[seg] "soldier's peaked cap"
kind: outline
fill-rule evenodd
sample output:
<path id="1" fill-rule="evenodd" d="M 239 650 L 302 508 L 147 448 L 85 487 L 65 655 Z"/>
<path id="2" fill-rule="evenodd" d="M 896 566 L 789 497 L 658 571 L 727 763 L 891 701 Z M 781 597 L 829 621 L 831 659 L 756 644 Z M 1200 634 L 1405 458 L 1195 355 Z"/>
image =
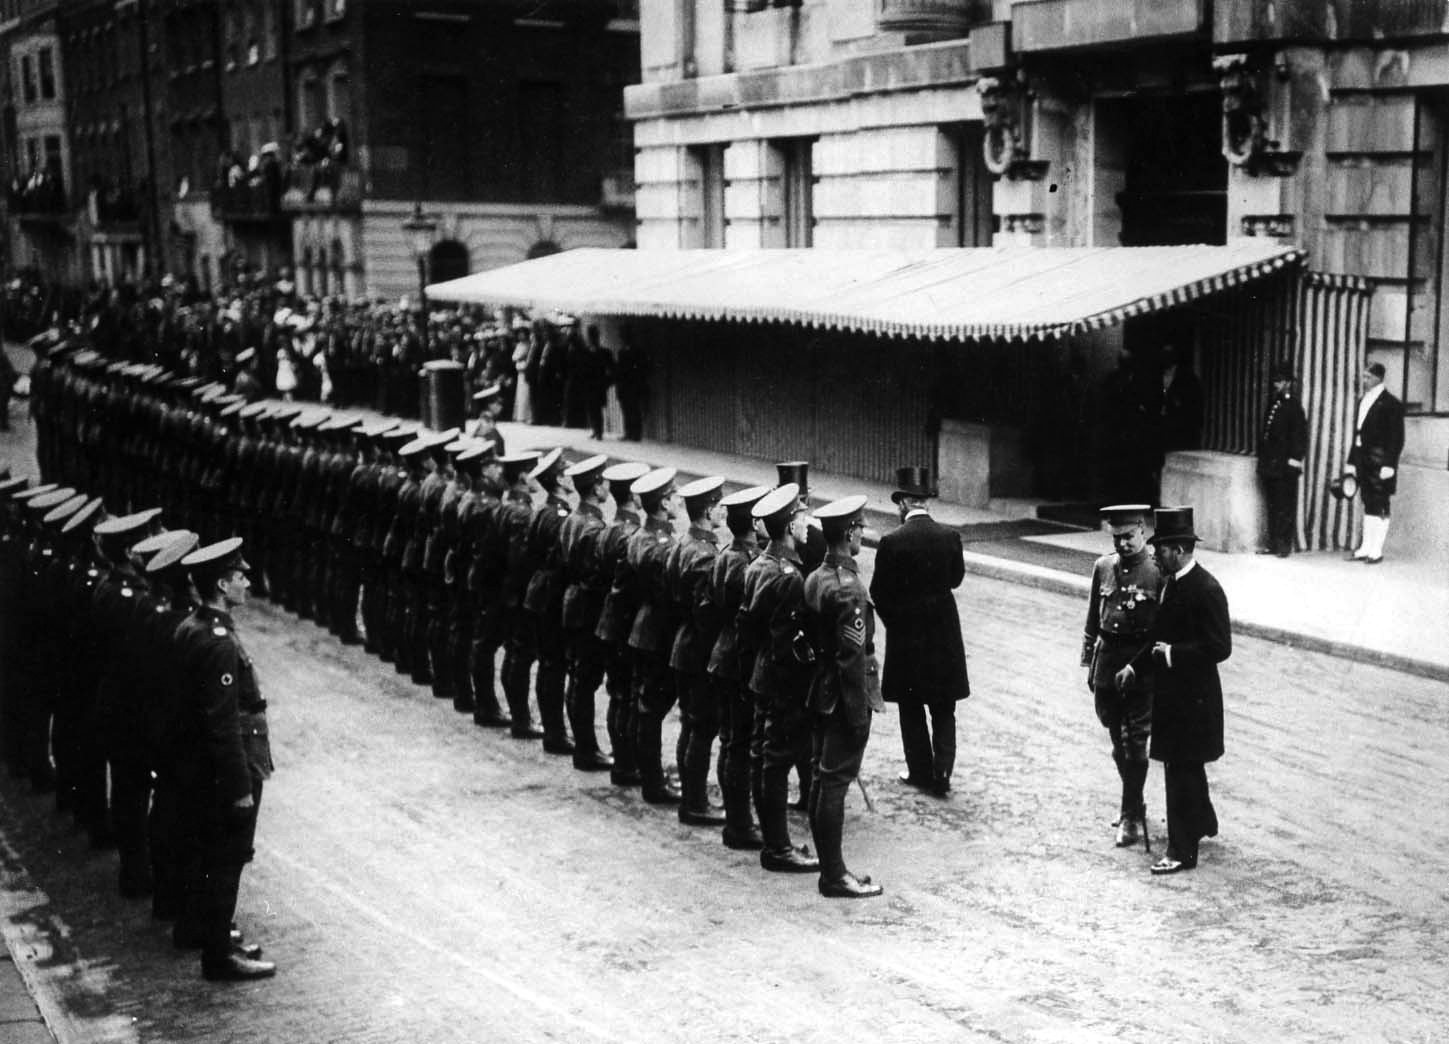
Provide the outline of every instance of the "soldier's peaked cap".
<path id="1" fill-rule="evenodd" d="M 239 399 L 229 403 L 221 410 L 220 416 L 224 418 L 228 418 L 239 415 L 246 406 L 245 400 Z"/>
<path id="2" fill-rule="evenodd" d="M 93 523 L 97 516 L 103 512 L 103 503 L 102 498 L 96 497 L 68 518 L 62 526 L 62 533 L 71 533 L 84 527 L 88 522 Z"/>
<path id="3" fill-rule="evenodd" d="M 605 468 L 602 477 L 611 484 L 621 484 L 630 485 L 636 480 L 647 474 L 651 470 L 649 465 L 639 462 L 622 462 Z"/>
<path id="4" fill-rule="evenodd" d="M 258 401 L 244 405 L 239 412 L 242 419 L 251 419 L 257 417 L 264 412 L 268 408 L 266 403 Z"/>
<path id="5" fill-rule="evenodd" d="M 635 480 L 631 486 L 632 492 L 644 499 L 662 499 L 670 489 L 677 473 L 677 469 L 670 467 L 656 469 Z"/>
<path id="6" fill-rule="evenodd" d="M 356 433 L 366 438 L 376 439 L 397 426 L 398 422 L 394 419 L 384 418 L 366 423 L 356 429 Z"/>
<path id="7" fill-rule="evenodd" d="M 515 482 L 522 476 L 528 473 L 539 458 L 539 453 L 532 451 L 524 452 L 505 455 L 500 459 L 507 481 L 511 483 Z"/>
<path id="8" fill-rule="evenodd" d="M 488 457 L 492 448 L 492 442 L 484 440 L 471 442 L 468 446 L 458 453 L 455 459 L 455 464 L 466 469 L 481 465 L 484 460 Z"/>
<path id="9" fill-rule="evenodd" d="M 207 576 L 218 576 L 222 573 L 232 569 L 240 569 L 244 570 L 249 568 L 241 553 L 243 538 L 233 537 L 197 549 L 186 555 L 181 561 L 181 565 L 196 574 Z"/>
<path id="10" fill-rule="evenodd" d="M 188 533 L 188 530 L 170 530 L 144 538 L 130 548 L 132 553 L 144 556 L 151 555 L 165 548 Z"/>
<path id="11" fill-rule="evenodd" d="M 430 448 L 430 442 L 426 437 L 414 437 L 397 451 L 404 459 L 413 460 L 425 453 Z"/>
<path id="12" fill-rule="evenodd" d="M 562 448 L 554 448 L 539 458 L 530 472 L 529 477 L 535 479 L 539 478 L 552 470 L 558 469 L 562 458 Z"/>
<path id="13" fill-rule="evenodd" d="M 865 507 L 868 499 L 866 495 L 856 494 L 833 501 L 817 509 L 813 513 L 826 531 L 840 531 L 852 524 L 863 520 Z"/>
<path id="14" fill-rule="evenodd" d="M 1102 507 L 1100 513 L 1102 518 L 1112 529 L 1134 527 L 1138 525 L 1145 524 L 1152 510 L 1149 504 L 1119 504 Z"/>
<path id="15" fill-rule="evenodd" d="M 132 534 L 150 524 L 161 512 L 162 508 L 152 508 L 141 511 L 108 519 L 96 525 L 93 531 L 99 536 L 106 538 L 124 537 Z"/>
<path id="16" fill-rule="evenodd" d="M 320 424 L 318 430 L 322 432 L 334 432 L 347 431 L 357 426 L 359 418 L 354 415 L 339 414 L 331 417 Z"/>
<path id="17" fill-rule="evenodd" d="M 751 510 L 758 501 L 770 492 L 771 487 L 763 485 L 758 485 L 741 490 L 724 497 L 721 502 L 725 507 L 730 516 L 747 518 L 751 517 Z"/>
<path id="18" fill-rule="evenodd" d="M 577 486 L 592 486 L 600 480 L 606 468 L 608 457 L 601 454 L 587 458 L 572 465 L 565 470 L 565 474 L 573 480 Z"/>
<path id="19" fill-rule="evenodd" d="M 78 510 L 86 503 L 88 498 L 85 494 L 77 494 L 54 507 L 43 517 L 42 522 L 46 524 L 56 525 L 63 522 Z"/>
<path id="20" fill-rule="evenodd" d="M 766 519 L 779 515 L 794 514 L 800 494 L 800 487 L 794 483 L 787 483 L 772 490 L 754 504 L 751 513 L 754 518 Z"/>
<path id="21" fill-rule="evenodd" d="M 697 479 L 683 486 L 678 490 L 681 496 L 691 508 L 704 504 L 718 503 L 722 498 L 722 491 L 725 480 L 722 476 L 710 476 Z"/>
<path id="22" fill-rule="evenodd" d="M 75 496 L 77 491 L 69 487 L 49 491 L 42 495 L 30 498 L 26 503 L 26 508 L 36 512 L 48 511 Z"/>
<path id="23" fill-rule="evenodd" d="M 379 436 L 385 443 L 410 444 L 416 436 L 416 430 L 405 425 L 384 429 Z"/>
<path id="24" fill-rule="evenodd" d="M 177 530 L 166 534 L 174 539 L 158 550 L 146 563 L 145 570 L 148 574 L 155 574 L 180 564 L 199 544 L 199 535 L 188 530 Z"/>
<path id="25" fill-rule="evenodd" d="M 58 485 L 54 483 L 47 483 L 41 485 L 16 491 L 11 494 L 13 500 L 24 502 L 39 496 L 44 495 L 57 489 Z"/>
<path id="26" fill-rule="evenodd" d="M 10 496 L 17 492 L 25 489 L 28 479 L 22 475 L 5 479 L 0 481 L 0 496 Z"/>
<path id="27" fill-rule="evenodd" d="M 291 421 L 291 426 L 300 431 L 316 429 L 321 423 L 331 417 L 329 412 L 321 410 L 310 410 L 302 413 Z"/>

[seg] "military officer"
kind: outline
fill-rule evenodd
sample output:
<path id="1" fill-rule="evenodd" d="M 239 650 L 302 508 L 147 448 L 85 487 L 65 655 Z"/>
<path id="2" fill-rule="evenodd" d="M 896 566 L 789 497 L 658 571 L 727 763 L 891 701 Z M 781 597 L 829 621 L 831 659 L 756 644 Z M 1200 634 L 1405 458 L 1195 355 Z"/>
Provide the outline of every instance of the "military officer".
<path id="1" fill-rule="evenodd" d="M 252 664 L 236 632 L 231 612 L 246 604 L 249 581 L 240 538 L 232 538 L 194 550 L 180 562 L 188 570 L 201 604 L 177 629 L 176 638 L 187 672 L 188 698 L 184 726 L 178 739 L 178 784 L 183 797 L 181 834 L 189 839 L 183 874 L 184 904 L 173 935 L 182 948 L 200 942 L 202 975 L 212 981 L 259 979 L 275 975 L 275 964 L 250 957 L 236 946 L 231 933 L 242 869 L 252 859 L 258 809 L 265 780 L 274 772 L 265 708 Z"/>
<path id="2" fill-rule="evenodd" d="M 635 722 L 632 688 L 633 661 L 626 643 L 638 605 L 638 593 L 627 554 L 628 543 L 641 526 L 642 504 L 632 485 L 651 471 L 647 464 L 628 462 L 609 466 L 602 474 L 615 505 L 614 517 L 598 540 L 597 558 L 600 580 L 609 585 L 593 632 L 598 644 L 590 648 L 603 657 L 608 702 L 606 720 L 614 761 L 610 782 L 618 786 L 638 786 L 641 782 L 634 753 Z"/>
<path id="3" fill-rule="evenodd" d="M 667 778 L 662 761 L 662 725 L 665 717 L 674 704 L 676 695 L 668 674 L 668 657 L 674 632 L 673 606 L 665 584 L 665 567 L 675 536 L 674 524 L 679 508 L 674 468 L 658 468 L 634 482 L 633 490 L 639 497 L 645 516 L 644 524 L 630 538 L 625 549 L 639 601 L 627 642 L 634 660 L 632 683 L 636 721 L 635 754 L 644 800 L 651 804 L 678 804 L 681 792 Z"/>
<path id="4" fill-rule="evenodd" d="M 1144 683 L 1123 691 L 1114 678 L 1141 649 L 1156 618 L 1163 575 L 1148 548 L 1146 519 L 1151 507 L 1144 504 L 1121 504 L 1103 508 L 1101 514 L 1111 533 L 1115 551 L 1099 558 L 1094 565 L 1080 661 L 1088 670 L 1087 685 L 1094 695 L 1097 718 L 1109 733 L 1113 757 L 1121 782 L 1120 810 L 1115 841 L 1122 848 L 1145 839 L 1146 825 L 1143 791 L 1148 771 L 1148 748 L 1152 711 L 1152 689 Z"/>
<path id="5" fill-rule="evenodd" d="M 808 736 L 807 700 L 814 658 L 805 635 L 803 566 L 798 549 L 806 541 L 808 527 L 798 485 L 789 483 L 773 490 L 754 505 L 751 516 L 762 521 L 770 540 L 765 551 L 746 567 L 737 625 L 743 653 L 751 657 L 747 685 L 755 697 L 756 711 L 751 756 L 760 766 L 761 781 L 758 806 L 764 844 L 760 854 L 761 867 L 772 872 L 802 873 L 819 871 L 820 864 L 805 848 L 792 845 L 788 822 L 788 781 L 803 735 Z"/>
<path id="6" fill-rule="evenodd" d="M 605 476 L 607 457 L 598 454 L 571 466 L 566 473 L 578 497 L 578 507 L 561 525 L 557 553 L 562 566 L 565 586 L 561 608 L 561 619 L 567 652 L 568 676 L 565 702 L 575 746 L 573 758 L 575 769 L 588 772 L 612 770 L 615 761 L 600 751 L 597 737 L 595 696 L 604 679 L 606 659 L 595 631 L 607 592 L 609 578 L 600 567 L 599 542 L 606 529 L 603 510 L 610 498 Z"/>
<path id="7" fill-rule="evenodd" d="M 715 558 L 707 591 L 708 611 L 718 619 L 718 630 L 706 668 L 719 705 L 721 785 L 726 821 L 721 838 L 727 847 L 743 850 L 758 850 L 764 846 L 751 806 L 760 788 L 759 771 L 752 771 L 750 745 L 754 727 L 754 700 L 743 680 L 737 622 L 746 568 L 762 551 L 751 511 L 754 505 L 771 490 L 766 486 L 753 486 L 725 497 L 721 501 L 732 540 Z"/>
<path id="8" fill-rule="evenodd" d="M 865 495 L 856 495 L 832 502 L 816 511 L 828 549 L 824 561 L 804 582 L 804 599 L 818 660 L 810 691 L 810 706 L 816 717 L 814 752 L 816 775 L 811 791 L 810 824 L 820 862 L 819 892 L 825 897 L 864 898 L 879 896 L 883 890 L 866 875 L 855 875 L 847 869 L 842 852 L 844 800 L 851 783 L 858 777 L 874 714 L 884 710 L 874 643 L 874 611 L 856 562 L 864 529 Z"/>
<path id="9" fill-rule="evenodd" d="M 678 622 L 670 649 L 669 666 L 673 673 L 680 709 L 681 727 L 677 749 L 682 795 L 678 819 L 690 826 L 722 826 L 726 820 L 710 806 L 707 787 L 714 740 L 719 731 L 720 714 L 716 694 L 709 684 L 707 665 L 721 622 L 708 598 L 708 586 L 719 550 L 716 528 L 723 519 L 723 476 L 711 476 L 692 481 L 679 490 L 689 521 L 689 532 L 674 545 L 666 565 L 666 578 Z"/>
<path id="10" fill-rule="evenodd" d="M 555 449 L 541 457 L 528 477 L 544 491 L 545 501 L 532 515 L 527 531 L 525 568 L 532 570 L 523 595 L 523 607 L 531 626 L 531 650 L 537 658 L 536 696 L 544 734 L 543 746 L 546 753 L 572 756 L 576 749 L 568 735 L 565 708 L 567 678 L 565 641 L 561 618 L 566 579 L 559 544 L 560 531 L 573 510 L 567 496 L 573 488 L 561 450 Z"/>

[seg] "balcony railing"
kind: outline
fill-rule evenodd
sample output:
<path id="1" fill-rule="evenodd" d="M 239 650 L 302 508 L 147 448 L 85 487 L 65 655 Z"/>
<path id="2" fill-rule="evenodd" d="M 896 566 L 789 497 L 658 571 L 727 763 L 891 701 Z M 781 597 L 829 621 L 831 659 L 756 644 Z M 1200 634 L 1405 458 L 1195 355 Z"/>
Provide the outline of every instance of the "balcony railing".
<path id="1" fill-rule="evenodd" d="M 281 207 L 288 212 L 311 211 L 355 211 L 360 209 L 363 195 L 361 172 L 350 166 L 324 161 L 313 165 L 290 166 L 286 173 L 285 186 L 281 199 Z"/>
<path id="2" fill-rule="evenodd" d="M 1214 7 L 1214 42 L 1221 44 L 1281 41 L 1354 41 L 1373 42 L 1422 36 L 1443 36 L 1449 13 L 1449 0 L 1216 0 Z"/>
<path id="3" fill-rule="evenodd" d="M 37 173 L 22 181 L 18 181 L 9 186 L 8 205 L 11 213 L 22 218 L 54 218 L 64 215 L 66 211 L 66 196 L 62 179 L 56 175 L 45 173 Z"/>
<path id="4" fill-rule="evenodd" d="M 219 220 L 229 222 L 255 222 L 272 221 L 281 216 L 282 174 L 280 167 L 275 166 L 248 173 L 244 178 L 234 181 L 224 177 L 213 186 L 210 201 L 213 216 Z"/>

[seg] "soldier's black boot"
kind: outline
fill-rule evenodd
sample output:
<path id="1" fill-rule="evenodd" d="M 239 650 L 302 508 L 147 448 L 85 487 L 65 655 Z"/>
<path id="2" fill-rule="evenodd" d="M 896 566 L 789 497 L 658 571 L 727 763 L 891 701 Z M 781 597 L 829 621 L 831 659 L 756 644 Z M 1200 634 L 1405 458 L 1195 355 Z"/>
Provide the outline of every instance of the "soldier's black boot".
<path id="1" fill-rule="evenodd" d="M 573 758 L 574 767 L 578 770 L 588 772 L 612 770 L 615 766 L 614 759 L 600 751 L 594 723 L 595 712 L 593 692 L 583 693 L 584 686 L 576 674 L 572 673 L 568 677 L 565 698 L 565 706 L 570 728 L 573 734 L 575 747 Z"/>
<path id="2" fill-rule="evenodd" d="M 495 679 L 494 650 L 481 641 L 470 641 L 469 668 L 473 697 L 473 719 L 476 725 L 490 727 L 509 727 L 512 723 L 510 716 L 504 713 L 498 702 Z"/>
<path id="3" fill-rule="evenodd" d="M 1122 777 L 1122 797 L 1115 841 L 1116 847 L 1128 847 L 1144 839 L 1146 833 L 1145 808 L 1143 790 L 1148 770 L 1148 763 L 1125 761 L 1119 765 Z"/>
<path id="4" fill-rule="evenodd" d="M 654 714 L 638 713 L 635 744 L 635 755 L 638 771 L 642 781 L 642 796 L 647 803 L 662 805 L 677 804 L 681 798 L 680 790 L 670 782 L 666 776 L 662 764 L 662 721 Z"/>
<path id="5" fill-rule="evenodd" d="M 709 802 L 708 787 L 709 762 L 706 749 L 701 757 L 697 750 L 692 749 L 686 753 L 686 761 L 680 765 L 682 796 L 678 816 L 681 823 L 697 826 L 723 826 L 728 818 Z"/>
<path id="6" fill-rule="evenodd" d="M 642 779 L 638 771 L 635 753 L 635 738 L 630 727 L 629 702 L 627 697 L 611 691 L 607 714 L 607 726 L 615 765 L 611 772 L 611 781 L 615 786 L 631 787 L 641 785 Z"/>
<path id="7" fill-rule="evenodd" d="M 528 700 L 529 682 L 529 664 L 510 649 L 505 653 L 501 674 L 501 682 L 511 718 L 511 734 L 515 739 L 541 739 L 545 733 L 534 725 Z"/>
<path id="8" fill-rule="evenodd" d="M 440 617 L 440 610 L 436 610 L 431 613 L 426 629 L 425 640 L 430 666 L 432 692 L 435 698 L 451 700 L 455 698 L 455 692 L 447 655 L 446 624 Z"/>
<path id="9" fill-rule="evenodd" d="M 760 850 L 763 846 L 763 839 L 755 822 L 751 806 L 750 789 L 746 786 L 729 786 L 723 792 L 726 822 L 722 832 L 723 844 L 729 848 L 739 850 Z"/>
<path id="10" fill-rule="evenodd" d="M 546 753 L 560 755 L 571 755 L 575 753 L 575 745 L 569 738 L 565 712 L 566 682 L 565 668 L 561 660 L 539 660 L 537 675 L 537 700 L 542 728 L 544 732 L 543 747 Z"/>
<path id="11" fill-rule="evenodd" d="M 455 627 L 450 630 L 447 646 L 447 668 L 452 679 L 454 709 L 460 713 L 472 713 L 476 706 L 473 694 L 469 651 L 470 643 L 464 640 L 459 629 Z"/>
<path id="12" fill-rule="evenodd" d="M 793 846 L 789 831 L 788 818 L 789 766 L 765 766 L 762 771 L 760 817 L 764 846 L 760 854 L 761 868 L 771 872 L 794 873 L 815 872 L 819 870 L 819 861 L 810 855 L 807 849 Z"/>

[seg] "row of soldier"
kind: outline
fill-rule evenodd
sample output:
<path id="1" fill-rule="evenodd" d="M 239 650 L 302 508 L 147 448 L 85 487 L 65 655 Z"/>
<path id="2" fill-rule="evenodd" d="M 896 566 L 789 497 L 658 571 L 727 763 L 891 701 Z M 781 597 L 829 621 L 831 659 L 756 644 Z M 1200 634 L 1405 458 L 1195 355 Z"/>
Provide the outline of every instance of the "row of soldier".
<path id="1" fill-rule="evenodd" d="M 879 891 L 847 873 L 838 853 L 844 789 L 855 776 L 879 694 L 868 599 L 854 569 L 843 564 L 859 546 L 863 497 L 818 510 L 819 527 L 807 524 L 804 463 L 781 464 L 781 484 L 725 494 L 723 478 L 702 479 L 676 489 L 674 471 L 594 458 L 570 464 L 560 452 L 507 454 L 487 415 L 471 434 L 428 432 L 387 419 L 371 422 L 278 404 L 241 402 L 217 386 L 169 375 L 154 365 L 108 363 L 91 351 L 54 351 L 35 372 L 40 460 L 45 477 L 100 491 L 110 504 L 132 508 L 160 505 L 168 520 L 212 540 L 235 533 L 245 538 L 256 581 L 276 602 L 367 648 L 483 725 L 502 726 L 589 771 L 609 771 L 614 784 L 640 787 L 646 802 L 674 805 L 683 823 L 722 826 L 725 845 L 759 851 L 766 870 L 820 872 L 823 894 L 857 896 Z M 791 841 L 787 812 L 791 769 L 801 771 L 801 804 L 809 809 L 825 867 Z M 664 771 L 663 722 L 677 702 L 682 726 L 676 750 L 680 787 Z M 857 749 L 854 759 L 833 752 L 811 786 L 834 717 L 851 721 L 837 747 Z M 835 609 L 805 607 L 807 579 L 818 573 L 842 620 L 825 621 Z M 606 729 L 613 756 L 603 753 L 594 721 L 598 690 L 607 693 Z M 707 798 L 712 765 L 725 802 L 722 816 Z M 680 514 L 688 515 L 687 534 L 675 536 Z"/>

